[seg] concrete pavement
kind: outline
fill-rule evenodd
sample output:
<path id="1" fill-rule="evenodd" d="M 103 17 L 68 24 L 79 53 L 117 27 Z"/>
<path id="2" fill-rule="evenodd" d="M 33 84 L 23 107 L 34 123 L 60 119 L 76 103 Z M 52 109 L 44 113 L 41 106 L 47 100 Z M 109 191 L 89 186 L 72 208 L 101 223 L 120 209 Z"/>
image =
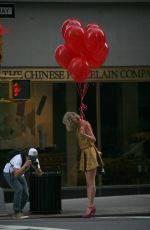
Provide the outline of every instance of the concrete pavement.
<path id="1" fill-rule="evenodd" d="M 95 199 L 95 203 L 97 211 L 96 212 L 96 216 L 120 216 L 137 215 L 141 216 L 145 215 L 150 216 L 150 194 L 142 194 L 140 195 L 128 195 L 118 196 L 96 197 Z M 81 217 L 82 215 L 85 211 L 87 200 L 86 198 L 79 198 L 77 199 L 62 199 L 61 203 L 62 205 L 62 209 L 61 213 L 57 214 L 42 214 L 44 213 L 36 214 L 30 214 L 30 218 L 50 218 L 55 217 L 59 218 L 76 217 Z M 3 219 L 8 219 L 12 218 L 13 211 L 12 207 L 12 203 L 7 203 L 9 204 L 5 204 L 6 209 L 5 207 L 4 213 L 0 212 L 0 220 Z M 25 214 L 28 214 L 30 210 L 30 206 L 28 202 L 25 208 Z"/>

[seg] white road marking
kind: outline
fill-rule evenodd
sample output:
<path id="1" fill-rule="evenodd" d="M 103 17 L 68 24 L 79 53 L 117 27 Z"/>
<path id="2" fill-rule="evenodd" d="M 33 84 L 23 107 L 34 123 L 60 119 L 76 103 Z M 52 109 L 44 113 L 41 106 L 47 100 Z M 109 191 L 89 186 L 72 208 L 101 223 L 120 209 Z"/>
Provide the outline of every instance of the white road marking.
<path id="1" fill-rule="evenodd" d="M 104 217 L 102 216 L 100 217 L 95 217 L 98 219 L 103 219 L 101 218 L 106 219 L 120 219 L 118 218 L 123 219 L 121 218 L 130 219 L 150 219 L 150 216 L 109 216 L 105 217 L 104 215 Z"/>
<path id="2" fill-rule="evenodd" d="M 0 230 L 68 230 L 66 229 L 55 228 L 43 227 L 38 227 L 26 226 L 22 226 L 8 225 L 0 225 Z"/>

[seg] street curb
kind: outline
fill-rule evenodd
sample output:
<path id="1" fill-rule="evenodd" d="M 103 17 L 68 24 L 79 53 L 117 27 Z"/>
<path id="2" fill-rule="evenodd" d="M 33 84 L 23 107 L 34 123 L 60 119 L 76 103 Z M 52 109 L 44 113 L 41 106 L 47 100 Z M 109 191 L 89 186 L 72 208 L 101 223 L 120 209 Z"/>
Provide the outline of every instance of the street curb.
<path id="1" fill-rule="evenodd" d="M 47 218 L 82 218 L 82 214 L 69 214 L 71 215 L 65 214 L 67 215 L 63 214 L 54 214 L 40 215 L 42 214 L 37 215 L 33 215 L 31 214 L 28 219 L 32 219 Z M 146 216 L 150 216 L 150 213 L 144 212 L 146 213 L 120 213 L 110 214 L 112 213 L 108 214 L 98 214 L 94 216 L 97 217 L 102 217 L 100 218 L 107 217 L 130 217 L 139 216 L 143 217 Z M 5 215 L 0 214 L 0 220 L 8 220 L 13 219 L 13 216 L 11 215 L 3 214 Z"/>

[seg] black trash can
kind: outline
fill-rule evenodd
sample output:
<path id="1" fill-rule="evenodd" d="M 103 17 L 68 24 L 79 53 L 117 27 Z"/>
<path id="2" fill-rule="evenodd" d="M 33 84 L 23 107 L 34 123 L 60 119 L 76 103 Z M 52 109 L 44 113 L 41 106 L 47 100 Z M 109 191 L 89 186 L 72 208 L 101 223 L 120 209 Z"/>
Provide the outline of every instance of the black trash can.
<path id="1" fill-rule="evenodd" d="M 60 213 L 61 211 L 61 171 L 49 171 L 51 172 L 46 172 L 40 177 L 38 177 L 35 173 L 31 173 L 29 179 L 29 188 L 30 194 L 29 198 L 30 204 L 30 212 L 33 213 L 47 213 L 53 214 Z"/>

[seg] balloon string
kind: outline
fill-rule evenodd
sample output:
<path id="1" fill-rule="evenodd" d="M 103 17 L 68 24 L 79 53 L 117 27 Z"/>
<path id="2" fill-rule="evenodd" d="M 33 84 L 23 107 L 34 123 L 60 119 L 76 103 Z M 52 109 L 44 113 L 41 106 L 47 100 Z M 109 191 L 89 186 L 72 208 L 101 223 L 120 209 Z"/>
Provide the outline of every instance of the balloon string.
<path id="1" fill-rule="evenodd" d="M 86 120 L 85 113 L 86 109 L 87 111 L 87 106 L 83 101 L 87 92 L 89 85 L 88 83 L 77 83 L 77 88 L 80 98 L 80 108 L 79 106 L 80 112 L 80 117 L 81 119 L 80 124 L 82 127 L 82 121 L 85 120 Z"/>

